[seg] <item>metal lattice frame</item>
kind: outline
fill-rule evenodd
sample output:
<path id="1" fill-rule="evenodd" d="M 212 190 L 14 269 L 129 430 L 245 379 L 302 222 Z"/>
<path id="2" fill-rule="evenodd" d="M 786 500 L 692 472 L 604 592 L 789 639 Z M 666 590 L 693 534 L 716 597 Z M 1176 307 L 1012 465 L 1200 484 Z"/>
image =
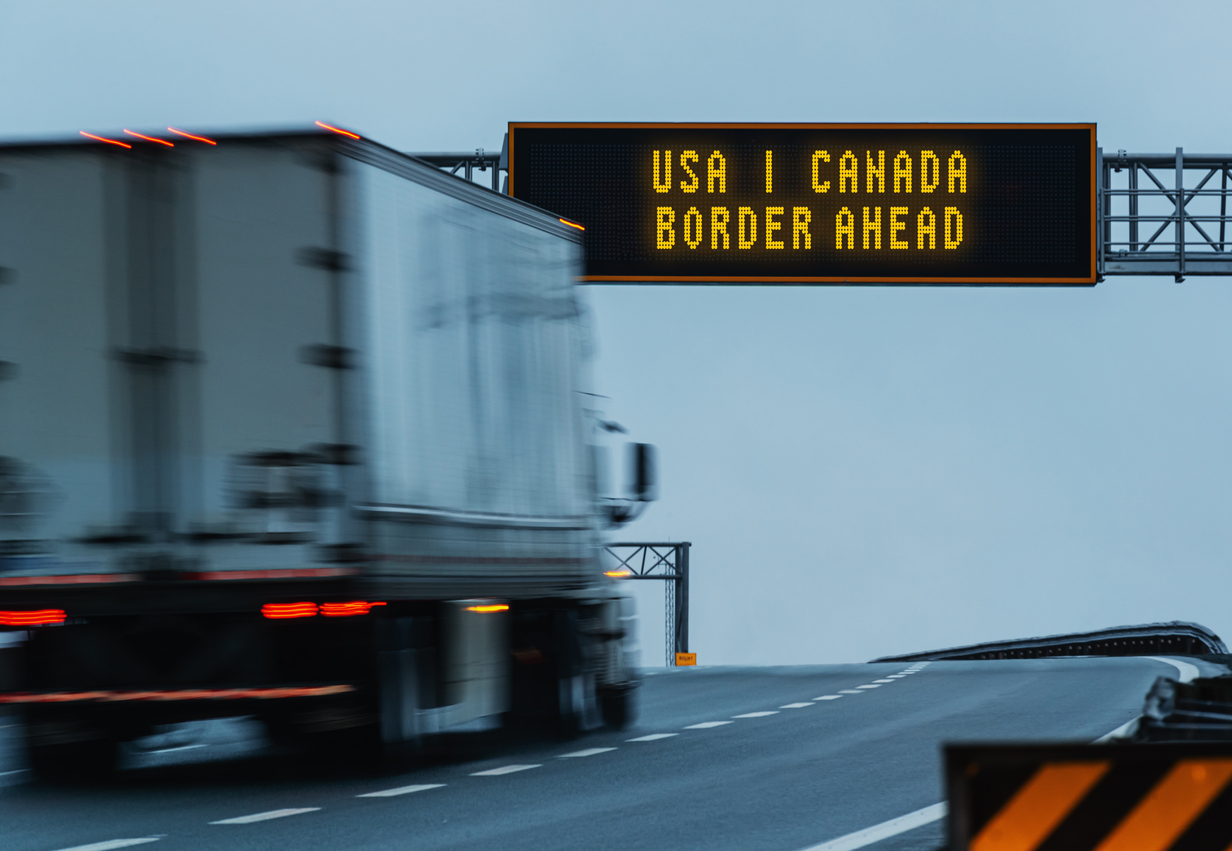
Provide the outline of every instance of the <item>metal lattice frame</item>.
<path id="1" fill-rule="evenodd" d="M 603 548 L 616 561 L 615 566 L 607 567 L 607 574 L 625 579 L 656 580 L 665 581 L 665 653 L 667 666 L 675 666 L 675 654 L 688 652 L 689 555 L 691 542 L 677 542 L 673 543 L 610 543 Z"/>
<path id="2" fill-rule="evenodd" d="M 484 172 L 491 171 L 491 190 L 501 192 L 500 172 L 507 170 L 502 153 L 487 153 L 483 148 L 478 148 L 473 152 L 414 152 L 409 155 L 473 182 L 475 171 Z"/>
<path id="3" fill-rule="evenodd" d="M 1173 154 L 1131 154 L 1121 149 L 1115 156 L 1105 156 L 1102 148 L 1098 149 L 1099 201 L 1098 207 L 1099 275 L 1170 275 L 1178 282 L 1188 275 L 1232 275 L 1232 244 L 1229 223 L 1228 197 L 1232 173 L 1232 154 L 1186 154 L 1178 147 Z"/>

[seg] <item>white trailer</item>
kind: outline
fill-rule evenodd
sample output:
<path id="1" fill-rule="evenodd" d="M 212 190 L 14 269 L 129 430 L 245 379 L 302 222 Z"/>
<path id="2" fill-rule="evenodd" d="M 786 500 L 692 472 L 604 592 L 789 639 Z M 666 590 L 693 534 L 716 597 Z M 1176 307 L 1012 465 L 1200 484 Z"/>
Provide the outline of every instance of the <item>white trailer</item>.
<path id="1" fill-rule="evenodd" d="M 619 597 L 602 574 L 597 544 L 616 512 L 597 495 L 591 423 L 585 413 L 587 331 L 577 291 L 581 233 L 558 217 L 452 176 L 367 140 L 324 131 L 138 141 L 0 145 L 0 628 L 25 632 L 17 686 L 0 693 L 0 702 L 24 708 L 35 767 L 108 763 L 117 742 L 169 721 L 252 712 L 281 737 L 359 737 L 395 751 L 414 747 L 425 735 L 482 718 L 512 714 L 553 718 L 567 728 L 626 721 L 633 684 Z M 651 482 L 643 475 L 633 498 L 648 498 Z"/>

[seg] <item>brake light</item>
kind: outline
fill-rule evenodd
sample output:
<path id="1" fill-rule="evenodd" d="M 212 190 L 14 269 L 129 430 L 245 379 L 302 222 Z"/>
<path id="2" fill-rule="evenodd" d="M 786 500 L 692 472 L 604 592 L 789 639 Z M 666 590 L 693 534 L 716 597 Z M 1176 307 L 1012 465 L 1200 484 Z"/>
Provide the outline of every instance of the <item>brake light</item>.
<path id="1" fill-rule="evenodd" d="M 0 611 L 0 625 L 7 626 L 21 626 L 25 627 L 32 626 L 55 625 L 64 624 L 66 617 L 65 611 L 57 609 L 42 609 L 44 610 L 20 611 Z"/>
<path id="2" fill-rule="evenodd" d="M 372 607 L 379 606 L 385 606 L 386 602 L 351 601 L 353 602 L 330 602 L 322 603 L 320 607 L 320 614 L 327 617 L 343 617 L 369 614 Z"/>
<path id="3" fill-rule="evenodd" d="M 468 606 L 465 610 L 480 613 L 492 613 L 501 612 L 509 610 L 509 605 L 505 604 L 489 604 L 485 605 Z"/>
<path id="4" fill-rule="evenodd" d="M 297 603 L 269 603 L 262 606 L 262 613 L 265 618 L 272 619 L 290 619 L 316 616 L 318 612 L 317 604 L 310 602 L 299 602 Z"/>

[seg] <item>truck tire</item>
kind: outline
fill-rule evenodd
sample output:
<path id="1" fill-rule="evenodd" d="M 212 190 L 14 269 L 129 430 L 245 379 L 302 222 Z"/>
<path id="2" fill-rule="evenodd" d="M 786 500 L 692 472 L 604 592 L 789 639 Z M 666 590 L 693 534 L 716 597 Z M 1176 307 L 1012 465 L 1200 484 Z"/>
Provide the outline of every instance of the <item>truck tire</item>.
<path id="1" fill-rule="evenodd" d="M 605 725 L 609 728 L 615 730 L 625 730 L 636 718 L 637 703 L 634 689 L 630 688 L 601 689 L 598 696 L 602 718 Z"/>
<path id="2" fill-rule="evenodd" d="M 31 720 L 26 726 L 26 750 L 30 770 L 39 778 L 57 781 L 87 781 L 105 778 L 115 769 L 118 756 L 119 740 L 111 731 L 71 719 Z"/>

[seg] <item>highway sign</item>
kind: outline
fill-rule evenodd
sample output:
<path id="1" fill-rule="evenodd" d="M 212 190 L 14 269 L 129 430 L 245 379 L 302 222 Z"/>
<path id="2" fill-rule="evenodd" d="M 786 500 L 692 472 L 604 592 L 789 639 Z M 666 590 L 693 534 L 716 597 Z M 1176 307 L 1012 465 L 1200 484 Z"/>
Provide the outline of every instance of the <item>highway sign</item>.
<path id="1" fill-rule="evenodd" d="M 1176 744 L 952 746 L 945 748 L 951 848 L 978 851 L 1031 851 L 1054 848 L 1130 851 L 1194 848 L 1228 848 L 1232 840 L 1232 746 L 1227 743 Z"/>
<path id="2" fill-rule="evenodd" d="M 585 281 L 709 283 L 1094 284 L 1096 280 L 1096 152 L 1094 124 L 509 124 L 509 193 L 585 228 Z"/>

